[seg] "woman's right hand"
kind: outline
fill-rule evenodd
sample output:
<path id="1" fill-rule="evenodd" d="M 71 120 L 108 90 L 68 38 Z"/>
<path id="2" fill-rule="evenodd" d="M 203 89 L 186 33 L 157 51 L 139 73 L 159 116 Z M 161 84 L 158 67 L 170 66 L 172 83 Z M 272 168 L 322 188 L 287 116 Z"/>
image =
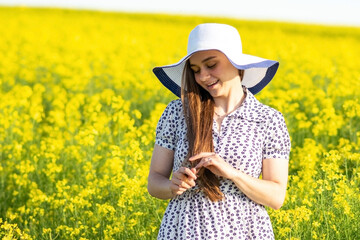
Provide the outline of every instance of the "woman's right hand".
<path id="1" fill-rule="evenodd" d="M 195 186 L 196 174 L 196 169 L 194 168 L 190 169 L 185 167 L 181 167 L 180 169 L 173 173 L 170 186 L 170 189 L 174 197 L 177 195 L 180 195 L 188 189 L 193 187 Z"/>

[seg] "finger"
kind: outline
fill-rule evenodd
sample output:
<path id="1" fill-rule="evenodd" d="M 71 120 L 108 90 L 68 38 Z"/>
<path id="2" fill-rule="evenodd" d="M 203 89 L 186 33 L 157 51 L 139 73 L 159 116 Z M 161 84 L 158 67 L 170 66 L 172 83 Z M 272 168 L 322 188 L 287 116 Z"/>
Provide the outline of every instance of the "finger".
<path id="1" fill-rule="evenodd" d="M 185 178 L 185 175 L 179 172 L 174 172 L 173 175 L 172 179 L 176 179 L 174 178 L 181 180 Z"/>
<path id="2" fill-rule="evenodd" d="M 203 165 L 203 162 L 202 161 L 198 163 L 195 167 L 195 169 L 199 170 Z"/>
<path id="3" fill-rule="evenodd" d="M 186 178 L 181 185 L 182 186 L 187 187 L 185 188 L 190 188 L 195 186 L 195 182 L 194 179 L 190 178 Z"/>
<path id="4" fill-rule="evenodd" d="M 212 156 L 213 156 L 216 154 L 212 152 L 203 152 L 201 153 L 200 153 L 189 158 L 189 161 L 193 161 L 198 159 L 207 157 Z"/>
<path id="5" fill-rule="evenodd" d="M 172 190 L 172 191 L 176 193 L 179 192 L 181 193 L 186 191 L 188 189 L 181 187 L 180 187 L 176 185 L 175 185 Z"/>
<path id="6" fill-rule="evenodd" d="M 194 187 L 196 183 L 195 183 L 194 179 L 188 178 L 187 179 L 182 182 L 184 182 L 191 187 Z"/>
<path id="7" fill-rule="evenodd" d="M 187 190 L 183 188 L 180 188 L 176 186 L 176 187 L 171 188 L 171 192 L 176 195 L 180 195 Z"/>
<path id="8" fill-rule="evenodd" d="M 198 175 L 199 169 L 194 167 L 190 170 L 198 177 Z"/>
<path id="9" fill-rule="evenodd" d="M 204 157 L 195 167 L 196 170 L 197 168 L 197 170 L 201 168 L 201 166 L 202 168 L 206 160 L 205 159 Z"/>
<path id="10" fill-rule="evenodd" d="M 175 178 L 175 179 L 172 180 L 173 183 L 179 187 L 187 189 L 192 187 L 190 184 L 190 180 L 188 184 L 188 181 L 186 181 L 180 180 Z"/>
<path id="11" fill-rule="evenodd" d="M 174 192 L 175 195 L 179 195 L 183 194 L 186 190 L 186 189 L 182 190 L 179 190 Z"/>
<path id="12" fill-rule="evenodd" d="M 185 173 L 189 179 L 190 178 L 196 180 L 197 178 L 196 174 L 195 174 L 191 169 L 187 168 L 185 169 Z"/>
<path id="13" fill-rule="evenodd" d="M 206 167 L 210 165 L 212 165 L 213 159 L 209 157 L 206 157 L 202 159 L 197 165 L 198 166 L 195 166 L 196 169 L 200 169 L 202 167 Z"/>
<path id="14" fill-rule="evenodd" d="M 185 189 L 180 187 L 180 188 L 176 185 L 172 184 L 170 188 L 172 193 L 176 195 L 180 195 L 187 190 Z"/>
<path id="15" fill-rule="evenodd" d="M 195 180 L 196 180 L 197 176 L 194 174 L 195 173 L 188 168 L 182 167 L 179 169 L 179 173 L 180 171 L 184 176 L 185 177 L 189 177 Z M 185 178 L 180 178 L 183 179 Z"/>
<path id="16" fill-rule="evenodd" d="M 173 177 L 171 181 L 172 183 L 173 184 L 177 186 L 180 186 L 182 182 L 182 180 L 180 179 L 174 178 Z"/>
<path id="17" fill-rule="evenodd" d="M 186 191 L 178 191 L 173 193 L 175 194 L 173 195 L 180 195 L 184 192 Z"/>
<path id="18" fill-rule="evenodd" d="M 194 187 L 196 185 L 195 181 L 191 179 L 191 180 L 188 181 L 188 184 L 192 187 Z"/>
<path id="19" fill-rule="evenodd" d="M 194 187 L 190 185 L 190 181 L 182 181 L 181 185 L 178 185 L 183 188 L 188 189 L 192 187 Z"/>
<path id="20" fill-rule="evenodd" d="M 209 160 L 205 162 L 204 161 L 203 167 L 208 167 L 212 165 L 213 165 L 213 161 L 211 159 Z"/>
<path id="21" fill-rule="evenodd" d="M 180 171 L 178 171 L 174 173 L 173 174 L 173 178 L 178 178 L 176 179 L 184 180 L 188 177 L 186 173 L 184 173 L 179 170 Z"/>

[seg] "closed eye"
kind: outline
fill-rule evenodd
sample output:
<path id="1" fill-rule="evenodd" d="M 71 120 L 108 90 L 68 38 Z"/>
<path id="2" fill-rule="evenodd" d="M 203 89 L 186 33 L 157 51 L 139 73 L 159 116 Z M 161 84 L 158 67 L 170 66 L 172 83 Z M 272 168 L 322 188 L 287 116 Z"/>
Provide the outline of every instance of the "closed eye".
<path id="1" fill-rule="evenodd" d="M 216 65 L 216 63 L 214 64 L 206 66 L 211 69 L 215 67 Z"/>
<path id="2" fill-rule="evenodd" d="M 196 70 L 192 69 L 193 73 L 196 74 L 200 72 L 200 70 Z"/>

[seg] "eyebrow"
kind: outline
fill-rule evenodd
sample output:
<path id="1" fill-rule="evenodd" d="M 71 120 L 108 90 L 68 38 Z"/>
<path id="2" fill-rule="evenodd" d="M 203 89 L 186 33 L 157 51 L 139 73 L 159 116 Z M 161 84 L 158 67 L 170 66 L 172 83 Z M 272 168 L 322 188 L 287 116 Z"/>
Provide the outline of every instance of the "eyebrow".
<path id="1" fill-rule="evenodd" d="M 211 56 L 207 58 L 203 60 L 202 59 L 202 63 L 203 63 L 210 60 L 214 58 L 216 58 L 216 56 Z M 197 65 L 191 64 L 189 65 L 191 66 L 195 66 Z"/>

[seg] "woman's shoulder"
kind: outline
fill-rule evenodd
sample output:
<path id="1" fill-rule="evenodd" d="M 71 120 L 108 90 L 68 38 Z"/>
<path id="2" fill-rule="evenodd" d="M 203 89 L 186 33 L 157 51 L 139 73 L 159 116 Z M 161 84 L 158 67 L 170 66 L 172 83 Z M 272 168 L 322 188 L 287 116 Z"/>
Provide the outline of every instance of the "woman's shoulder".
<path id="1" fill-rule="evenodd" d="M 261 121 L 265 121 L 265 122 L 269 121 L 274 118 L 274 117 L 279 118 L 283 117 L 281 112 L 276 109 L 265 104 L 256 99 L 252 94 L 250 94 L 249 99 L 249 104 L 251 111 L 250 109 L 249 114 L 256 120 Z"/>
<path id="2" fill-rule="evenodd" d="M 182 112 L 182 103 L 181 99 L 175 99 L 177 100 L 172 100 L 167 106 L 166 108 L 168 112 L 170 112 L 174 114 L 178 114 Z"/>
<path id="3" fill-rule="evenodd" d="M 260 103 L 261 105 L 261 109 L 263 109 L 261 117 L 268 127 L 268 129 L 272 130 L 277 129 L 283 131 L 287 131 L 287 127 L 285 121 L 285 119 L 282 113 L 278 110 L 274 108 L 269 106 L 262 103 Z"/>
<path id="4" fill-rule="evenodd" d="M 175 119 L 179 119 L 182 114 L 183 110 L 182 109 L 182 103 L 181 99 L 175 99 L 177 100 L 172 100 L 166 107 L 162 115 L 161 119 L 168 119 L 166 120 Z"/>
<path id="5" fill-rule="evenodd" d="M 260 102 L 259 101 L 262 111 L 262 112 L 264 116 L 264 118 L 270 118 L 282 116 L 282 113 L 276 109 Z"/>
<path id="6" fill-rule="evenodd" d="M 173 100 L 167 105 L 174 108 L 182 108 L 182 103 L 181 99 L 176 99 L 174 100 Z"/>

